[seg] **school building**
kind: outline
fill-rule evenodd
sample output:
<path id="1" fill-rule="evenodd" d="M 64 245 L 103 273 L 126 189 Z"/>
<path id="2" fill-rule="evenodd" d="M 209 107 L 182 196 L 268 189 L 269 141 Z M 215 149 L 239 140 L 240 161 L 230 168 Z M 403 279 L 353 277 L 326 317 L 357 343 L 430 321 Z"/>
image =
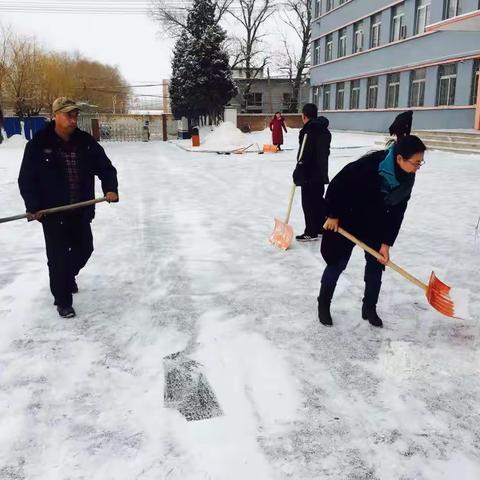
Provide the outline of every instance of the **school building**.
<path id="1" fill-rule="evenodd" d="M 329 119 L 332 128 L 384 132 L 397 112 L 409 109 L 414 110 L 414 129 L 480 129 L 479 69 L 480 65 L 480 0 L 313 0 L 313 11 L 310 79 L 312 100 Z"/>

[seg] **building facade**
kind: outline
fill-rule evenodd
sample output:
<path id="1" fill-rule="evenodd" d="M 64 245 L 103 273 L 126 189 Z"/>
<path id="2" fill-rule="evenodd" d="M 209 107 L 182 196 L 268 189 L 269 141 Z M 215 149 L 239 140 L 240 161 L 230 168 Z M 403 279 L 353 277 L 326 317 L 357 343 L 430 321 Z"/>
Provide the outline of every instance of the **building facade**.
<path id="1" fill-rule="evenodd" d="M 311 99 L 329 119 L 333 128 L 383 132 L 397 113 L 408 109 L 414 110 L 414 129 L 465 129 L 480 128 L 479 72 L 480 64 L 480 0 L 313 0 L 313 10 L 310 81 L 311 87 Z"/>
<path id="2" fill-rule="evenodd" d="M 234 68 L 232 72 L 233 79 L 238 88 L 238 94 L 230 101 L 230 105 L 236 107 L 239 113 L 252 114 L 256 114 L 273 113 L 278 111 L 284 113 L 289 112 L 292 95 L 292 81 L 287 77 L 265 75 L 263 71 L 258 72 L 254 80 L 247 79 L 243 68 Z M 309 101 L 309 96 L 310 90 L 307 78 L 302 83 L 299 94 L 298 103 L 298 108 L 301 109 L 302 105 Z M 250 84 L 249 93 L 245 95 L 245 89 Z"/>

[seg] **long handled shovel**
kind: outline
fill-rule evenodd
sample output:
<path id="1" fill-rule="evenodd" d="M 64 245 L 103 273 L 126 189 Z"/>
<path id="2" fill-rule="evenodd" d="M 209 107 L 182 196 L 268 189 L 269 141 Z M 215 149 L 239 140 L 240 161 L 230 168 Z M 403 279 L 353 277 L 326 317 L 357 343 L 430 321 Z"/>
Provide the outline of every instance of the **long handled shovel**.
<path id="1" fill-rule="evenodd" d="M 76 203 L 42 210 L 36 213 L 41 213 L 45 215 L 67 211 L 84 207 L 92 205 L 98 203 L 106 201 L 106 197 L 101 197 L 90 200 Z M 21 214 L 17 215 L 8 217 L 0 218 L 0 223 L 4 223 L 12 221 L 21 219 L 28 218 L 28 214 Z"/>
<path id="2" fill-rule="evenodd" d="M 288 224 L 292 207 L 296 186 L 292 184 L 291 192 L 290 190 L 289 200 L 286 217 L 285 221 L 283 222 L 277 218 L 274 219 L 275 222 L 274 229 L 270 237 L 270 242 L 279 248 L 283 250 L 287 250 L 291 243 L 293 236 L 293 230 L 292 226 Z"/>
<path id="3" fill-rule="evenodd" d="M 454 303 L 449 294 L 451 288 L 436 277 L 432 270 L 428 285 L 425 284 L 391 261 L 389 261 L 386 265 L 394 270 L 408 280 L 422 289 L 425 293 L 429 304 L 438 311 L 446 316 L 461 319 L 455 316 L 455 308 Z M 381 259 L 382 257 L 379 253 L 340 227 L 338 227 L 338 232 L 345 237 L 376 258 Z"/>

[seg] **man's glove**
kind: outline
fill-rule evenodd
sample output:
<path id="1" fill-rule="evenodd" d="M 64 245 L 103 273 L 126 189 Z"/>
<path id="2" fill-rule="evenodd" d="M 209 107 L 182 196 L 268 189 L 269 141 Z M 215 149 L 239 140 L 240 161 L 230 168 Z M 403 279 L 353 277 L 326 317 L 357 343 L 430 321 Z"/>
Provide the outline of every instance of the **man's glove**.
<path id="1" fill-rule="evenodd" d="M 301 163 L 297 163 L 297 165 L 292 175 L 294 184 L 297 186 L 301 186 L 305 184 L 304 172 L 303 163 L 299 162 Z"/>

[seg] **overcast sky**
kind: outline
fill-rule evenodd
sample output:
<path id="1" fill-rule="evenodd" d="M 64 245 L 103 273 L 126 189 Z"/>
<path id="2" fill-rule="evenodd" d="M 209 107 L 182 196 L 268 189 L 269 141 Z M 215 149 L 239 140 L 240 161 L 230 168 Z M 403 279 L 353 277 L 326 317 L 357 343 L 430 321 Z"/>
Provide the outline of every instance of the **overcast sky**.
<path id="1" fill-rule="evenodd" d="M 0 0 L 0 21 L 18 33 L 32 35 L 47 49 L 70 52 L 77 50 L 90 59 L 117 66 L 124 77 L 130 84 L 149 82 L 157 83 L 170 76 L 171 52 L 173 41 L 158 36 L 159 26 L 145 15 L 99 14 L 75 14 L 6 12 L 2 10 L 2 0 Z M 158 88 L 141 89 L 141 93 L 157 93 L 162 90 Z"/>
<path id="2" fill-rule="evenodd" d="M 141 83 L 157 83 L 170 76 L 170 65 L 174 41 L 161 35 L 160 28 L 146 13 L 150 0 L 0 0 L 0 21 L 3 25 L 10 26 L 15 32 L 35 36 L 41 45 L 48 49 L 72 53 L 77 50 L 86 57 L 111 65 L 116 65 L 126 80 L 133 85 Z M 285 31 L 281 21 L 272 19 L 268 28 L 270 34 L 267 38 L 269 48 L 282 49 L 278 35 L 279 30 Z M 161 86 L 150 88 L 135 89 L 136 93 L 147 94 L 161 94 Z M 92 12 L 96 9 L 110 12 L 107 14 L 92 13 L 84 14 L 78 13 L 79 9 L 86 9 Z M 230 16 L 226 29 L 231 33 L 236 28 Z M 119 10 L 146 12 L 142 14 L 117 14 Z M 58 13 L 60 9 L 71 13 Z"/>

